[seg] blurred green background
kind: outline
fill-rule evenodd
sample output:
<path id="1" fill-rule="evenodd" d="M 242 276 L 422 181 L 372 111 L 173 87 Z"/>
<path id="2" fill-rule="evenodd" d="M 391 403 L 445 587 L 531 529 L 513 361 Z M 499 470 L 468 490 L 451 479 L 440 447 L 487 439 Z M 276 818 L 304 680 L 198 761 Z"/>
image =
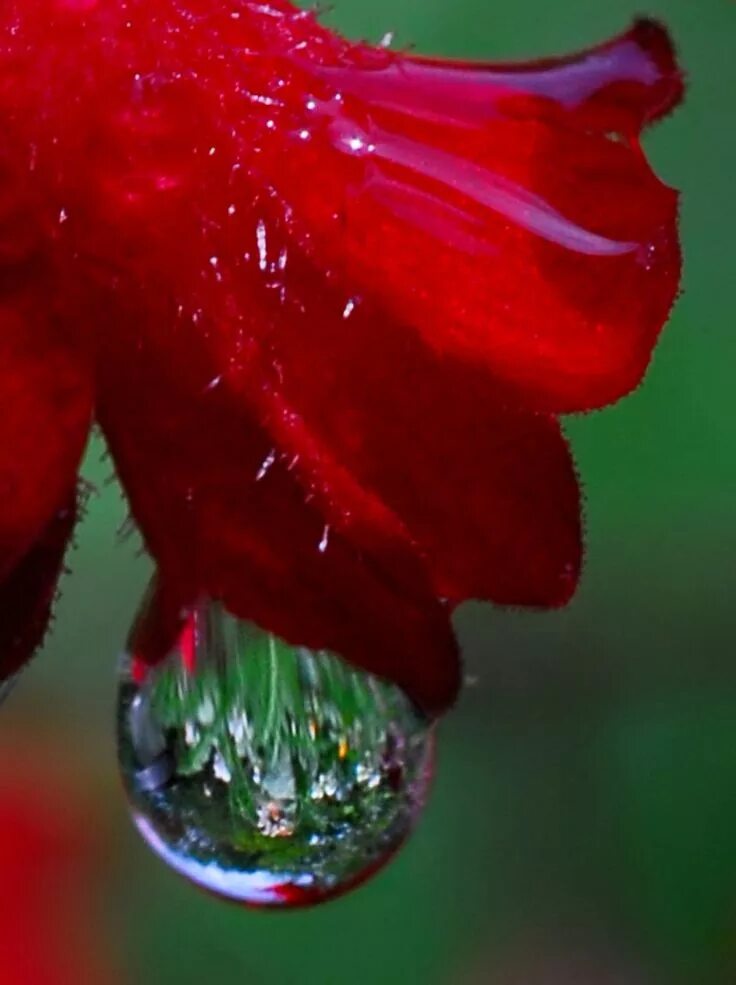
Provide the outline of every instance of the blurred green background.
<path id="1" fill-rule="evenodd" d="M 435 793 L 418 833 L 391 867 L 357 893 L 313 911 L 281 914 L 245 912 L 213 901 L 179 881 L 149 854 L 129 825 L 117 782 L 112 728 L 115 660 L 150 568 L 132 541 L 116 545 L 115 530 L 125 517 L 125 505 L 96 444 L 85 472 L 98 489 L 72 555 L 53 637 L 4 708 L 0 726 L 0 760 L 5 773 L 32 732 L 47 770 L 86 789 L 85 816 L 103 847 L 94 871 L 95 919 L 90 925 L 120 981 L 137 985 L 193 985 L 202 981 L 254 985 L 372 985 L 378 983 L 565 985 L 736 983 L 736 663 L 732 641 L 736 622 L 736 486 L 734 285 L 736 281 L 736 5 L 730 0 L 513 0 L 338 0 L 328 18 L 349 34 L 377 40 L 389 29 L 422 52 L 499 59 L 566 52 L 620 31 L 635 14 L 648 13 L 670 24 L 691 80 L 686 107 L 647 138 L 647 148 L 661 176 L 683 190 L 684 291 L 643 389 L 614 409 L 568 422 L 585 487 L 589 546 L 584 581 L 574 604 L 562 614 L 524 614 L 468 604 L 457 616 L 470 681 L 457 710 L 443 722 Z"/>

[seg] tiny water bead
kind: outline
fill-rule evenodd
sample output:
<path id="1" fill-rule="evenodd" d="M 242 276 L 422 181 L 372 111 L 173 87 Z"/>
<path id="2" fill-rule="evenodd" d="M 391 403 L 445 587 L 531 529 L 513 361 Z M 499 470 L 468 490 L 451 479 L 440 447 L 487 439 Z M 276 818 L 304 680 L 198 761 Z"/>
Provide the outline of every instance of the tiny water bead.
<path id="1" fill-rule="evenodd" d="M 344 892 L 369 878 L 392 857 L 415 825 L 424 804 L 433 766 L 433 728 L 398 687 L 352 668 L 332 653 L 290 646 L 273 635 L 229 615 L 219 604 L 205 601 L 191 611 L 173 650 L 166 660 L 141 675 L 135 657 L 124 657 L 119 692 L 118 719 L 119 760 L 135 824 L 149 846 L 174 870 L 213 894 L 256 906 L 284 907 L 317 903 Z"/>

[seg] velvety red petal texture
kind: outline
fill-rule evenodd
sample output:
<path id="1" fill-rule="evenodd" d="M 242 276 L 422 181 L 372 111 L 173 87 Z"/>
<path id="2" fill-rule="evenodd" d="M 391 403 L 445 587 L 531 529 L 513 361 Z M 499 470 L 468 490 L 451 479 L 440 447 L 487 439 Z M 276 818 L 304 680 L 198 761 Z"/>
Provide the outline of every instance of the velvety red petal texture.
<path id="1" fill-rule="evenodd" d="M 77 470 L 92 419 L 92 389 L 89 368 L 72 329 L 68 326 L 66 305 L 37 193 L 32 190 L 29 176 L 22 171 L 4 147 L 0 155 L 0 584 L 44 536 L 56 513 L 69 502 L 70 492 L 76 488 Z"/>
<path id="2" fill-rule="evenodd" d="M 489 384 L 484 369 L 438 355 L 415 334 L 385 316 L 369 299 L 356 299 L 346 305 L 341 290 L 319 282 L 312 265 L 292 249 L 280 281 L 286 301 L 277 296 L 253 312 L 253 320 L 269 328 L 260 374 L 271 383 L 254 396 L 249 372 L 244 373 L 245 398 L 257 403 L 276 444 L 295 458 L 294 469 L 310 495 L 316 495 L 331 525 L 364 543 L 383 537 L 399 522 L 427 564 L 437 594 L 451 599 L 486 598 L 501 604 L 552 606 L 565 604 L 577 584 L 581 559 L 580 503 L 576 476 L 567 445 L 556 419 L 507 406 Z M 290 249 L 271 222 L 271 250 Z"/>
<path id="3" fill-rule="evenodd" d="M 71 351 L 52 336 L 41 318 L 43 299 L 33 297 L 31 288 L 23 298 L 14 290 L 10 297 L 0 298 L 0 583 L 39 539 L 54 515 L 67 501 L 76 484 L 77 470 L 90 425 L 91 401 L 87 377 Z"/>
<path id="4" fill-rule="evenodd" d="M 22 668 L 42 642 L 47 631 L 66 549 L 76 520 L 76 497 L 71 493 L 66 507 L 55 514 L 26 556 L 22 558 L 0 584 L 0 684 Z"/>
<path id="5" fill-rule="evenodd" d="M 677 292 L 680 272 L 676 194 L 650 171 L 639 142 L 641 128 L 678 102 L 683 86 L 665 31 L 644 21 L 618 40 L 577 57 L 519 68 L 450 64 L 393 56 L 352 55 L 341 64 L 313 68 L 312 98 L 265 144 L 261 167 L 309 233 L 309 253 L 359 295 L 370 297 L 395 318 L 417 331 L 438 354 L 484 365 L 529 407 L 557 412 L 590 409 L 617 399 L 639 383 Z"/>
<path id="6" fill-rule="evenodd" d="M 678 288 L 677 196 L 651 172 L 640 144 L 641 130 L 681 100 L 683 80 L 665 29 L 647 20 L 607 43 L 570 57 L 514 66 L 441 62 L 348 43 L 284 0 L 215 4 L 210 0 L 20 0 L 0 12 L 0 111 L 13 168 L 29 177 L 53 267 L 62 324 L 95 362 L 97 410 L 138 521 L 161 572 L 157 609 L 162 627 L 203 591 L 293 641 L 329 648 L 404 685 L 427 709 L 445 708 L 457 686 L 457 659 L 448 606 L 473 595 L 503 603 L 563 605 L 578 583 L 581 549 L 578 488 L 570 454 L 553 413 L 601 406 L 639 383 Z M 70 399 L 76 363 L 67 367 L 65 334 L 53 335 L 54 373 L 22 351 L 1 384 L 42 450 L 0 523 L 0 541 L 25 530 L 5 553 L 20 558 L 60 501 L 41 475 L 65 476 L 79 449 L 84 403 Z M 7 305 L 10 324 L 42 326 L 48 306 Z M 44 413 L 60 406 L 74 419 L 48 430 Z"/>
<path id="7" fill-rule="evenodd" d="M 4 149 L 0 157 L 0 682 L 11 676 L 30 658 L 45 636 L 65 550 L 75 520 L 77 471 L 92 417 L 92 391 L 89 367 L 69 329 L 44 218 L 29 181 Z"/>
<path id="8" fill-rule="evenodd" d="M 321 511 L 308 501 L 287 460 L 274 447 L 268 434 L 242 411 L 225 384 L 211 388 L 206 358 L 168 368 L 168 351 L 145 345 L 135 354 L 116 353 L 108 376 L 103 369 L 100 417 L 135 516 L 158 563 L 160 592 L 144 640 L 138 639 L 138 656 L 160 658 L 176 629 L 179 609 L 201 595 L 222 599 L 234 614 L 253 620 L 292 641 L 345 654 L 356 663 L 405 687 L 427 712 L 442 711 L 456 694 L 459 675 L 457 653 L 447 608 L 435 598 L 426 571 L 408 543 L 384 555 L 377 540 L 373 552 L 363 552 L 327 524 Z"/>

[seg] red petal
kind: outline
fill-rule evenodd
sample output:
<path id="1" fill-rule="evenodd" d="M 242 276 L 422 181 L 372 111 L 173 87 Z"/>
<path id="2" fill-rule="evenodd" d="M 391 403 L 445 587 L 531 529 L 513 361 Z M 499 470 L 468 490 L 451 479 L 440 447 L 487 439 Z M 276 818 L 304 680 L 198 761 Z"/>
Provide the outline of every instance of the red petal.
<path id="1" fill-rule="evenodd" d="M 37 541 L 53 515 L 68 498 L 70 488 L 75 486 L 78 467 L 90 424 L 91 406 L 88 382 L 70 350 L 49 335 L 48 327 L 39 319 L 37 310 L 45 300 L 16 297 L 0 304 L 0 580 L 4 577 Z"/>
<path id="2" fill-rule="evenodd" d="M 476 596 L 503 604 L 564 605 L 577 584 L 581 558 L 580 508 L 576 476 L 567 445 L 555 418 L 512 410 L 501 403 L 482 370 L 429 351 L 414 333 L 388 319 L 368 299 L 346 303 L 340 286 L 329 286 L 292 247 L 281 282 L 285 299 L 272 294 L 272 303 L 255 308 L 251 315 L 265 329 L 261 384 L 256 393 L 252 368 L 244 374 L 244 400 L 258 404 L 277 445 L 298 458 L 295 472 L 319 499 L 330 523 L 362 545 L 381 533 L 404 530 L 415 543 L 432 571 L 436 594 L 458 600 Z M 278 253 L 280 241 L 274 223 L 270 223 L 271 247 Z"/>
<path id="3" fill-rule="evenodd" d="M 0 158 L 0 680 L 12 675 L 30 657 L 45 635 L 64 552 L 75 519 L 77 472 L 92 417 L 91 377 L 60 309 L 60 292 L 36 200 L 29 189 L 27 176 L 9 163 L 4 150 Z"/>
<path id="4" fill-rule="evenodd" d="M 42 235 L 25 185 L 2 158 L 0 162 L 0 680 L 12 675 L 32 655 L 45 633 L 66 545 L 74 522 L 77 470 L 91 420 L 91 379 L 57 311 L 58 286 L 52 278 L 49 258 L 42 249 Z"/>
<path id="5" fill-rule="evenodd" d="M 19 177 L 0 155 L 0 583 L 31 550 L 76 486 L 78 466 L 87 438 L 92 413 L 91 376 L 60 308 L 60 291 L 39 219 L 35 200 L 30 196 L 25 179 Z"/>
<path id="6" fill-rule="evenodd" d="M 413 327 L 436 352 L 484 365 L 537 409 L 568 411 L 603 405 L 627 392 L 639 382 L 677 291 L 680 271 L 676 195 L 653 175 L 639 147 L 639 128 L 675 103 L 683 88 L 665 31 L 644 22 L 621 39 L 575 58 L 517 69 L 435 63 L 355 52 L 338 66 L 308 67 L 312 94 L 274 127 L 271 142 L 265 141 L 258 165 L 308 237 L 309 250 L 317 263 L 350 286 L 351 294 L 374 298 L 394 318 Z"/>
<path id="7" fill-rule="evenodd" d="M 136 517 L 158 564 L 170 616 L 201 593 L 223 600 L 234 614 L 252 620 L 292 642 L 334 650 L 351 661 L 404 687 L 425 710 L 438 713 L 454 699 L 458 682 L 457 654 L 447 609 L 436 601 L 423 566 L 406 543 L 401 556 L 386 556 L 377 537 L 375 553 L 360 553 L 341 533 L 328 530 L 321 512 L 309 501 L 286 461 L 273 449 L 271 438 L 242 411 L 224 383 L 212 388 L 207 358 L 185 348 L 185 357 L 170 368 L 172 352 L 150 345 L 131 357 L 119 352 L 104 376 L 100 417 Z M 175 620 L 169 618 L 167 626 L 157 628 L 150 645 L 161 648 Z"/>
<path id="8" fill-rule="evenodd" d="M 534 118 L 545 117 L 564 126 L 575 125 L 609 132 L 638 133 L 642 127 L 666 114 L 680 102 L 685 88 L 666 28 L 654 21 L 641 19 L 626 32 L 602 44 L 569 56 L 525 62 L 497 63 L 460 62 L 422 57 L 394 57 L 387 53 L 363 53 L 364 72 L 356 72 L 354 64 L 328 65 L 314 70 L 319 77 L 341 92 L 370 102 L 377 110 L 417 116 L 429 122 L 471 125 L 491 124 L 503 113 Z"/>
<path id="9" fill-rule="evenodd" d="M 57 5 L 52 33 L 45 3 L 15 26 L 13 51 L 31 95 L 7 78 L 0 95 L 12 105 L 13 139 L 38 148 L 39 168 L 67 193 L 80 228 L 80 251 L 113 269 L 140 262 L 142 277 L 175 264 L 181 301 L 191 310 L 213 304 L 210 288 L 202 284 L 210 259 L 224 267 L 259 263 L 256 228 L 236 239 L 238 209 L 264 194 L 280 197 L 298 237 L 327 276 L 340 277 L 350 295 L 371 297 L 396 321 L 414 328 L 436 352 L 486 366 L 528 408 L 559 412 L 595 407 L 617 398 L 638 384 L 677 291 L 680 272 L 676 195 L 653 175 L 639 145 L 640 129 L 678 103 L 684 87 L 667 32 L 644 20 L 622 36 L 576 56 L 515 66 L 471 65 L 416 59 L 343 42 L 283 0 L 266 5 L 245 4 L 234 19 L 226 6 L 156 0 L 154 17 L 143 4 Z M 242 305 L 243 296 L 218 302 Z"/>
<path id="10" fill-rule="evenodd" d="M 42 642 L 47 630 L 66 548 L 74 526 L 76 515 L 76 497 L 72 494 L 69 498 L 69 505 L 55 515 L 29 552 L 15 567 L 0 585 L 0 682 L 12 676 L 23 666 Z"/>

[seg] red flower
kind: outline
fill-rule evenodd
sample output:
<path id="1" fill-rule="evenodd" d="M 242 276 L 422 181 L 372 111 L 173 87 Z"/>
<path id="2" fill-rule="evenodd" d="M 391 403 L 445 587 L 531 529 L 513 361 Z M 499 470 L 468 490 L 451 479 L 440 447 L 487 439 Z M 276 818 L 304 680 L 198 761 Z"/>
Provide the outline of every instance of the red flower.
<path id="1" fill-rule="evenodd" d="M 348 43 L 284 0 L 223 4 L 202 0 L 19 0 L 5 5 L 1 17 L 0 114 L 2 121 L 0 401 L 0 606 L 16 619 L 8 665 L 15 667 L 36 643 L 68 518 L 79 459 L 93 415 L 102 428 L 160 576 L 160 622 L 146 636 L 151 651 L 164 647 L 181 606 L 203 593 L 294 642 L 327 647 L 403 686 L 426 708 L 439 711 L 453 699 L 459 675 L 449 616 L 454 603 L 473 596 L 504 604 L 563 605 L 574 591 L 580 567 L 579 493 L 569 451 L 554 414 L 602 406 L 637 386 L 678 289 L 677 196 L 650 171 L 639 142 L 640 131 L 680 101 L 683 85 L 666 32 L 651 21 L 575 57 L 508 67 L 441 62 Z"/>
<path id="2" fill-rule="evenodd" d="M 89 819 L 94 806 L 88 792 L 68 777 L 59 780 L 59 747 L 34 745 L 33 737 L 16 734 L 22 740 L 3 761 L 3 780 L 0 790 L 0 867 L 3 882 L 0 897 L 0 954 L 2 958 L 1 980 L 6 985 L 111 985 L 122 981 L 106 937 L 101 908 L 102 898 L 99 871 L 104 857 L 98 843 L 99 809 L 96 813 L 96 825 L 90 828 Z"/>

